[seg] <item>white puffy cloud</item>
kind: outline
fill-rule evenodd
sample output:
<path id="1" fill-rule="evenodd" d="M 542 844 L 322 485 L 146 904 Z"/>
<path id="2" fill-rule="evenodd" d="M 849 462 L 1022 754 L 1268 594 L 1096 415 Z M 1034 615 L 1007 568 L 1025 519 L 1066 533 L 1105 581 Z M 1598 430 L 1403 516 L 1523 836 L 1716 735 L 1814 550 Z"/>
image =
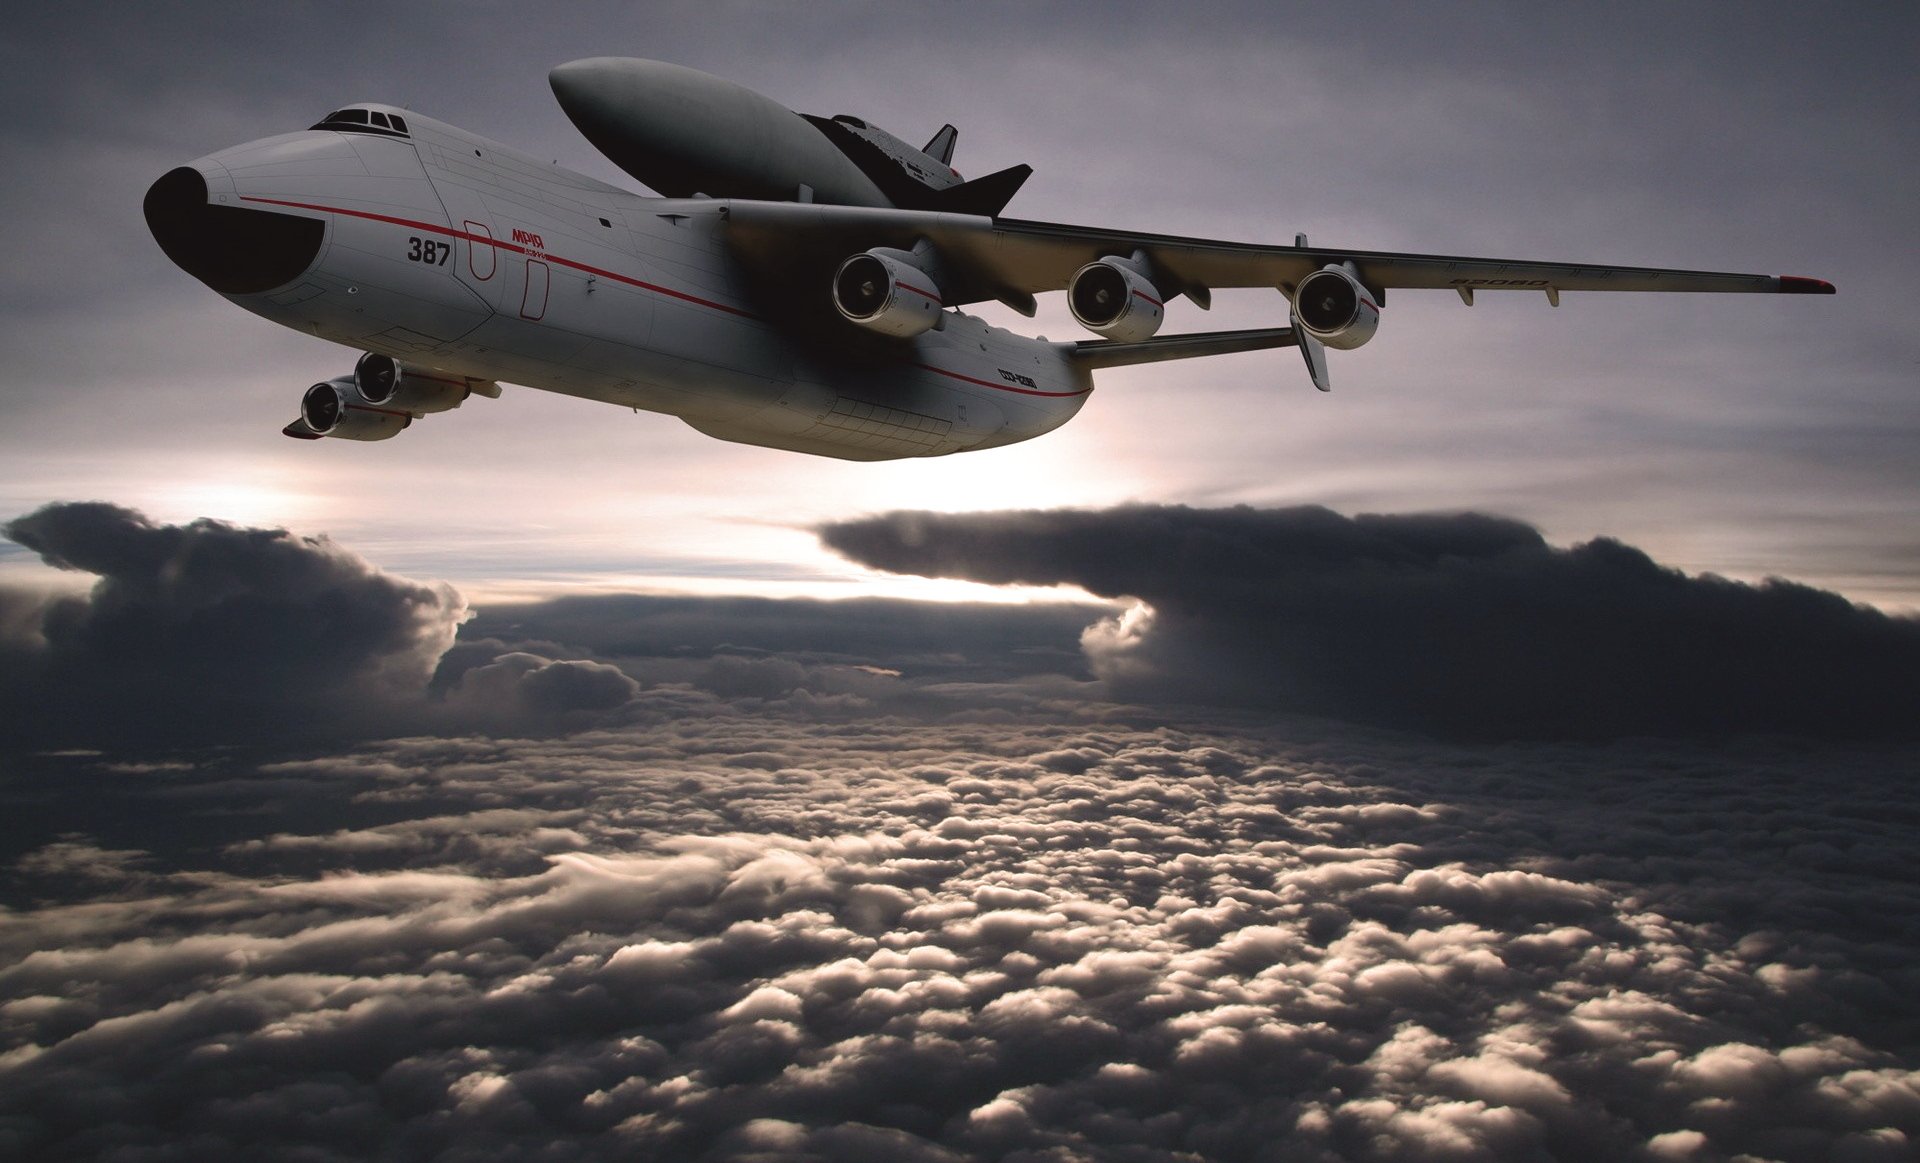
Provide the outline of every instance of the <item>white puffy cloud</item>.
<path id="1" fill-rule="evenodd" d="M 546 739 L 414 738 L 253 768 L 244 781 L 227 764 L 110 774 L 97 756 L 42 757 L 39 780 L 87 779 L 122 808 L 165 801 L 194 843 L 106 831 L 31 844 L 12 866 L 17 905 L 0 917 L 0 1133 L 17 1152 L 53 1158 L 131 1151 L 215 1159 L 273 1148 L 325 1159 L 396 1149 L 472 1157 L 1305 1159 L 1899 1157 L 1920 1129 L 1912 885 L 1886 875 L 1915 837 L 1899 753 L 1822 750 L 1794 761 L 1856 789 L 1847 806 L 1815 794 L 1780 758 L 1665 747 L 1460 749 L 1335 733 L 1311 721 L 1166 724 L 1086 703 L 1079 723 L 1038 711 L 834 721 L 653 689 L 636 693 L 631 724 Z M 1824 844 L 1853 859 L 1807 866 L 1788 854 Z"/>

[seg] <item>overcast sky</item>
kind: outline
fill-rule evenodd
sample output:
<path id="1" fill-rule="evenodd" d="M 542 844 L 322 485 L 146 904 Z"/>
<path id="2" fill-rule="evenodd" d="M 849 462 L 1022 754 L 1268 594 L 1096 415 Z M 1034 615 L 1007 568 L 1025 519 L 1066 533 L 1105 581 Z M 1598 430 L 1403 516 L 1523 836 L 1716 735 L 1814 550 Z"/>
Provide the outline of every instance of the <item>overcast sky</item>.
<path id="1" fill-rule="evenodd" d="M 1572 16 L 1534 6 L 743 5 L 60 5 L 13 15 L 0 54 L 11 256 L 0 284 L 0 1156 L 54 1159 L 1048 1160 L 1911 1159 L 1920 1135 L 1920 805 L 1911 692 L 1920 688 L 1920 352 L 1907 316 L 1920 118 L 1911 5 L 1808 17 L 1805 5 L 1615 5 Z M 549 99 L 549 66 L 603 53 L 660 57 L 737 78 L 807 113 L 858 113 L 912 140 L 954 121 L 963 173 L 1034 164 L 1016 215 L 1251 240 L 1801 274 L 1835 281 L 1838 297 L 1480 297 L 1395 295 L 1378 340 L 1338 361 L 1323 398 L 1286 351 L 1113 372 L 1073 424 L 1026 446 L 929 462 L 863 466 L 718 443 L 672 420 L 512 388 L 378 444 L 282 439 L 301 391 L 355 357 L 241 313 L 165 261 L 139 219 L 145 187 L 172 166 L 364 99 L 395 101 L 618 183 Z M 1223 293 L 1210 316 L 1181 304 L 1175 329 L 1272 325 L 1279 297 Z M 1033 327 L 1074 333 L 1057 303 Z"/>
<path id="2" fill-rule="evenodd" d="M 1532 5 L 1343 5 L 1337 13 L 1269 6 L 976 5 L 972 6 L 703 4 L 57 5 L 16 15 L 0 53 L 10 116 L 1 133 L 12 256 L 0 280 L 0 333 L 9 355 L 0 431 L 0 513 L 63 499 L 109 499 L 173 520 L 208 515 L 334 532 L 380 562 L 495 592 L 631 586 L 769 593 L 939 592 L 847 568 L 795 526 L 882 508 L 963 509 L 1135 501 L 1321 503 L 1343 511 L 1489 510 L 1537 523 L 1555 542 L 1619 535 L 1682 567 L 1751 578 L 1780 573 L 1891 605 L 1919 605 L 1920 358 L 1904 297 L 1913 254 L 1920 91 L 1910 64 L 1920 22 L 1909 6 L 1664 5 L 1553 13 Z M 1025 217 L 1252 240 L 1312 239 L 1359 247 L 1808 274 L 1836 282 L 1837 299 L 1570 296 L 1557 312 L 1536 296 L 1396 295 L 1379 339 L 1336 360 L 1337 391 L 1321 399 L 1288 351 L 1113 371 L 1081 416 L 1061 432 L 1017 448 L 928 462 L 855 465 L 715 443 L 675 421 L 522 390 L 433 419 L 384 444 L 298 443 L 278 436 L 307 384 L 348 370 L 355 355 L 237 311 L 167 262 L 142 227 L 138 202 L 154 176 L 197 155 L 297 126 L 353 99 L 392 100 L 630 187 L 564 120 L 544 81 L 552 64 L 597 53 L 661 57 L 740 80 L 803 112 L 863 114 L 915 141 L 953 120 L 966 174 L 1028 161 L 1037 171 L 1010 210 Z M 1182 303 L 1169 329 L 1270 325 L 1281 316 L 1277 296 L 1241 291 L 1204 314 Z M 1076 331 L 1055 303 L 1033 327 L 1057 338 Z"/>

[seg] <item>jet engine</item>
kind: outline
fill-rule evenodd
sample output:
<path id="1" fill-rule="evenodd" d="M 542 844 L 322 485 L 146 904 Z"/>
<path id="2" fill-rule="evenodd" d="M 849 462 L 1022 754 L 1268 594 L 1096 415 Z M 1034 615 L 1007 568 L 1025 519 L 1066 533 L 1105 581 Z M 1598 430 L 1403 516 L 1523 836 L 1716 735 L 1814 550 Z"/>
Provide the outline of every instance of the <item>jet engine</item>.
<path id="1" fill-rule="evenodd" d="M 314 384 L 303 396 L 299 419 L 282 431 L 291 438 L 314 439 L 327 436 L 358 440 L 383 440 L 398 434 L 418 416 L 455 409 L 473 393 L 498 398 L 502 389 L 493 381 L 463 377 L 416 365 L 383 354 L 368 352 L 357 361 L 353 375 Z"/>
<path id="2" fill-rule="evenodd" d="M 943 306 L 941 294 L 933 279 L 922 269 L 893 255 L 878 249 L 856 254 L 842 263 L 835 275 L 832 288 L 833 303 L 843 317 L 868 329 L 903 338 L 919 335 L 939 325 Z"/>
<path id="3" fill-rule="evenodd" d="M 305 394 L 301 402 L 300 419 L 314 438 L 323 436 L 366 441 L 389 439 L 408 426 L 414 417 L 404 410 L 370 405 L 364 401 L 353 377 L 343 377 L 313 385 Z M 289 429 L 288 435 L 306 435 Z"/>
<path id="4" fill-rule="evenodd" d="M 1327 266 L 1309 275 L 1298 284 L 1294 294 L 1294 313 L 1301 328 L 1328 347 L 1350 350 L 1361 346 L 1373 337 L 1379 325 L 1380 308 L 1373 294 L 1361 282 L 1350 264 Z"/>
<path id="5" fill-rule="evenodd" d="M 473 388 L 467 380 L 406 363 L 387 355 L 369 352 L 361 356 L 355 366 L 352 380 L 362 402 L 375 407 L 419 415 L 450 410 L 465 402 Z"/>
<path id="6" fill-rule="evenodd" d="M 1091 331 L 1117 342 L 1137 342 L 1155 335 L 1164 317 L 1164 297 L 1150 281 L 1127 261 L 1110 256 L 1088 264 L 1075 273 L 1069 285 L 1069 307 L 1076 320 Z"/>

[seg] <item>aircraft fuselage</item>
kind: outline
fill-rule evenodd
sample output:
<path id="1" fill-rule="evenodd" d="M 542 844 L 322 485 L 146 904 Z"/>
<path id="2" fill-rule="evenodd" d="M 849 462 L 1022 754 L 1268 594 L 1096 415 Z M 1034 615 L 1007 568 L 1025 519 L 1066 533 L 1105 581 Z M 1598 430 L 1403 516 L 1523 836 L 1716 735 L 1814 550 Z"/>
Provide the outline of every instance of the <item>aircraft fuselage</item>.
<path id="1" fill-rule="evenodd" d="M 1015 443 L 1049 432 L 1074 416 L 1091 390 L 1091 374 L 1066 356 L 1072 346 L 1023 337 L 957 311 L 944 312 L 939 328 L 905 340 L 873 337 L 815 308 L 829 299 L 823 286 L 793 303 L 744 276 L 724 244 L 729 201 L 640 197 L 423 116 L 381 105 L 361 105 L 405 130 L 323 128 L 267 138 L 208 155 L 171 174 L 149 195 L 149 217 L 170 256 L 236 304 L 264 318 L 338 343 L 479 381 L 501 381 L 679 417 L 700 431 L 721 439 L 860 460 L 936 455 Z"/>
<path id="2" fill-rule="evenodd" d="M 1831 283 L 1802 277 L 1347 249 L 1246 243 L 1011 219 L 1002 211 L 1033 169 L 1022 163 L 967 181 L 951 165 L 958 130 L 945 124 L 920 149 L 859 117 L 801 115 L 735 83 L 666 62 L 594 57 L 557 66 L 548 79 L 564 111 L 609 160 L 666 198 L 638 196 L 423 116 L 375 104 L 339 108 L 310 129 L 227 149 L 166 173 L 147 191 L 144 214 L 157 241 L 175 263 L 252 313 L 364 351 L 352 374 L 311 386 L 286 436 L 380 440 L 504 381 L 681 418 L 705 435 L 740 442 L 863 461 L 937 455 L 1023 442 L 1065 424 L 1084 405 L 1097 369 L 1294 346 L 1315 388 L 1330 390 L 1329 352 L 1359 349 L 1378 333 L 1388 289 L 1451 290 L 1470 308 L 1477 292 L 1535 291 L 1556 307 L 1565 291 L 1833 295 Z M 1205 310 L 1223 288 L 1280 292 L 1288 326 L 1158 335 L 1173 298 Z M 957 308 L 992 301 L 1032 318 L 1039 295 L 1055 292 L 1094 339 L 1055 344 L 993 327 Z"/>

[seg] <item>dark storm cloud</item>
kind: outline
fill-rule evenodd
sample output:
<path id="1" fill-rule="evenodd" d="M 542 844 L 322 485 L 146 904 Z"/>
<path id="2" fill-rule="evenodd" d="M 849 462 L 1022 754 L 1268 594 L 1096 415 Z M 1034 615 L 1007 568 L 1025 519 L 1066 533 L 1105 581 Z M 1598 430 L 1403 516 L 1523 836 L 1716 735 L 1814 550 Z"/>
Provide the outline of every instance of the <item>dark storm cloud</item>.
<path id="1" fill-rule="evenodd" d="M 385 575 L 330 541 L 203 520 L 184 525 L 155 525 L 131 510 L 101 502 L 49 505 L 6 524 L 4 534 L 55 567 L 99 576 L 89 595 L 41 598 L 15 592 L 5 597 L 6 733 L 16 741 L 99 742 L 102 737 L 172 741 L 231 741 L 281 733 L 338 737 L 328 722 L 343 715 L 361 721 L 417 695 L 452 638 L 465 606 L 454 591 Z"/>
<path id="2" fill-rule="evenodd" d="M 1317 506 L 1272 510 L 1129 506 L 1106 510 L 946 514 L 904 512 L 828 525 L 821 532 L 826 544 L 862 564 L 888 570 L 993 583 L 1066 584 L 1144 604 L 1088 630 L 1084 643 L 1093 667 L 1121 697 L 1275 707 L 1467 737 L 1531 737 L 1775 731 L 1837 736 L 1913 735 L 1913 692 L 1920 683 L 1920 623 L 1849 603 L 1838 595 L 1776 579 L 1754 586 L 1663 568 L 1634 547 L 1604 538 L 1562 550 L 1521 522 L 1473 514 L 1342 516 Z"/>
<path id="3" fill-rule="evenodd" d="M 1920 901 L 1902 870 L 1920 818 L 1905 754 L 1808 749 L 1790 762 L 1763 750 L 1424 748 L 1305 726 L 1076 724 L 1040 714 L 842 722 L 682 701 L 657 722 L 551 740 L 411 739 L 241 773 L 210 764 L 104 783 L 111 832 L 166 804 L 172 830 L 204 816 L 225 832 L 165 856 L 121 833 L 53 839 L 13 866 L 13 910 L 0 917 L 0 1137 L 22 1157 L 260 1157 L 1044 1159 L 1907 1158 L 1920 1131 Z M 96 761 L 42 759 L 48 781 Z M 1815 773 L 1851 789 L 1845 804 L 1818 794 Z"/>
<path id="4" fill-rule="evenodd" d="M 875 713 L 876 707 L 972 709 L 993 702 L 1084 698 L 1093 687 L 1076 639 L 1102 609 L 1089 605 L 944 605 L 874 600 L 838 602 L 600 596 L 501 606 L 461 628 L 466 604 L 454 590 L 386 574 L 330 540 L 201 520 L 183 525 L 156 524 L 130 510 L 101 503 L 53 504 L 6 524 L 4 534 L 55 567 L 98 576 L 85 596 L 0 587 L 0 742 L 15 747 L 91 746 L 127 750 L 175 744 L 340 741 L 411 732 L 552 733 L 653 713 L 678 701 L 786 706 L 827 717 Z"/>
<path id="5" fill-rule="evenodd" d="M 135 511 L 103 503 L 63 503 L 45 507 L 5 524 L 4 534 L 57 568 L 94 574 L 99 579 L 84 597 L 0 588 L 0 742 L 16 747 L 89 745 L 128 749 L 187 744 L 348 740 L 415 730 L 452 729 L 497 732 L 578 729 L 629 702 L 641 684 L 612 664 L 565 655 L 558 645 L 481 639 L 450 650 L 466 606 L 455 590 L 388 575 L 327 539 L 201 520 L 182 525 L 154 524 Z"/>

